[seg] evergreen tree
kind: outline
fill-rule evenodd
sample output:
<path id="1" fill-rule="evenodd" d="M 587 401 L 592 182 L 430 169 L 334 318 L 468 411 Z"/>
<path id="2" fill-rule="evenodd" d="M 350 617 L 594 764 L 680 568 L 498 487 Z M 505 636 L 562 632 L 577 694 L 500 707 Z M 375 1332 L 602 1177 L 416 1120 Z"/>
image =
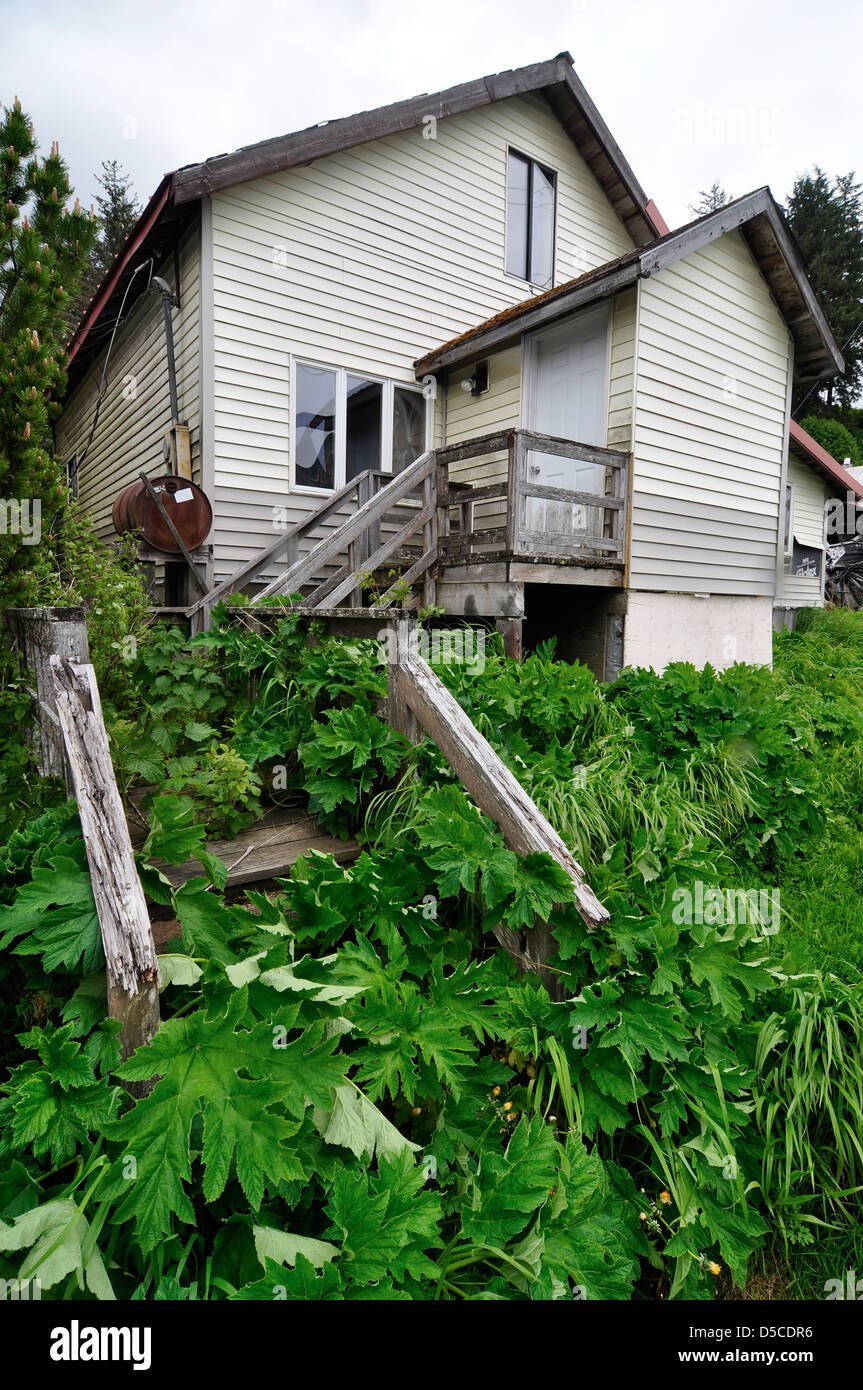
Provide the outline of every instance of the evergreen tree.
<path id="1" fill-rule="evenodd" d="M 51 429 L 65 385 L 65 360 L 62 318 L 70 293 L 75 291 L 96 233 L 95 223 L 76 203 L 71 211 L 66 205 L 71 193 L 66 166 L 55 143 L 48 158 L 39 158 L 33 126 L 17 99 L 11 108 L 5 108 L 0 125 L 0 499 L 0 595 L 6 602 L 27 603 L 35 591 L 34 572 L 46 563 L 42 547 L 21 527 L 22 501 L 32 523 L 39 508 L 43 533 L 48 516 L 62 509 L 66 499 L 65 479 L 54 456 Z"/>
<path id="2" fill-rule="evenodd" d="M 731 196 L 715 181 L 708 190 L 699 190 L 699 203 L 690 205 L 691 211 L 698 217 L 708 214 L 727 204 L 731 201 Z"/>
<path id="3" fill-rule="evenodd" d="M 787 214 L 790 226 L 805 258 L 810 279 L 845 358 L 846 368 L 844 373 L 820 384 L 817 391 L 809 395 L 808 408 L 825 410 L 852 405 L 859 394 L 863 375 L 863 199 L 853 173 L 831 179 L 817 166 L 813 172 L 797 178 L 787 204 Z"/>
<path id="4" fill-rule="evenodd" d="M 136 223 L 141 211 L 141 206 L 131 186 L 131 179 L 118 160 L 102 160 L 102 174 L 96 176 L 96 181 L 102 190 L 96 199 L 96 221 L 99 235 L 93 245 L 82 277 L 79 291 L 70 301 L 65 317 L 68 336 L 72 336 L 96 291 L 122 248 Z"/>

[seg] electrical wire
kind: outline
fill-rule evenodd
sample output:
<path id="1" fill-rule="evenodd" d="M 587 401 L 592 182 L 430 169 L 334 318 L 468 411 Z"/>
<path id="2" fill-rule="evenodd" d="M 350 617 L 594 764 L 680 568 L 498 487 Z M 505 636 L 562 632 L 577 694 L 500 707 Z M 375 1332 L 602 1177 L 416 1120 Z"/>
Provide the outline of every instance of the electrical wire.
<path id="1" fill-rule="evenodd" d="M 114 342 L 123 314 L 126 301 L 135 278 L 141 270 L 149 267 L 151 280 L 154 262 L 152 256 L 149 261 L 143 262 L 137 266 L 130 277 L 124 293 L 108 346 L 101 376 L 94 416 L 89 435 L 82 454 L 77 459 L 75 469 L 76 478 L 80 477 L 81 466 L 86 458 L 91 446 L 97 425 L 105 390 L 107 375 L 107 371 Z"/>

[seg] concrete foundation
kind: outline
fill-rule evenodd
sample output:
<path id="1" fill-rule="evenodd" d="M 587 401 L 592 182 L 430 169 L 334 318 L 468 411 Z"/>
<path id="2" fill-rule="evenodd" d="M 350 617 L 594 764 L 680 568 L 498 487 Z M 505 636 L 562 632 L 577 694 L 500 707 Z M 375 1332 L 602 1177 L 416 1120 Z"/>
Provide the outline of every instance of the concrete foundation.
<path id="1" fill-rule="evenodd" d="M 708 663 L 720 670 L 739 662 L 772 665 L 773 600 L 769 597 L 675 594 L 629 591 L 624 638 L 624 665 L 650 667 L 660 673 L 670 662 L 687 661 L 700 668 Z"/>

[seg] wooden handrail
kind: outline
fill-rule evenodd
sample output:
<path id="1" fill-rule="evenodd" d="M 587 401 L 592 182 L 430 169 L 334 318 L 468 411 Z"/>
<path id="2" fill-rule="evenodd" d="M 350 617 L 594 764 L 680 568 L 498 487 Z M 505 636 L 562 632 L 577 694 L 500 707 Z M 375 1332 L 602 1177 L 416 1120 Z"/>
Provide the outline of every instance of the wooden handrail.
<path id="1" fill-rule="evenodd" d="M 546 435 L 526 430 L 517 430 L 516 434 L 526 450 L 597 463 L 613 468 L 627 467 L 628 455 L 622 451 L 609 449 L 603 446 L 590 445 L 556 436 Z"/>
<path id="2" fill-rule="evenodd" d="M 549 853 L 566 872 L 572 881 L 576 906 L 588 927 L 594 928 L 608 921 L 610 915 L 585 880 L 582 867 L 512 773 L 418 651 L 417 621 L 401 616 L 395 620 L 389 654 L 390 720 L 411 736 L 406 713 L 413 717 L 439 748 L 479 808 L 497 822 L 508 847 L 522 855 L 538 852 Z"/>
<path id="3" fill-rule="evenodd" d="M 431 450 L 424 453 L 409 466 L 390 480 L 380 492 L 361 507 L 340 527 L 313 547 L 304 558 L 296 562 L 251 599 L 253 606 L 276 593 L 292 592 L 314 578 L 319 571 L 369 528 L 383 519 L 393 504 L 402 499 L 433 473 L 435 466 L 435 452 Z"/>
<path id="4" fill-rule="evenodd" d="M 348 499 L 366 478 L 371 479 L 377 474 L 375 470 L 366 470 L 347 483 L 344 487 L 324 500 L 321 505 L 293 526 L 287 529 L 268 547 L 241 566 L 230 576 L 221 582 L 188 609 L 189 616 L 193 616 L 205 606 L 211 607 L 227 593 L 235 592 L 238 586 L 253 578 L 285 547 L 298 540 L 324 521 Z"/>

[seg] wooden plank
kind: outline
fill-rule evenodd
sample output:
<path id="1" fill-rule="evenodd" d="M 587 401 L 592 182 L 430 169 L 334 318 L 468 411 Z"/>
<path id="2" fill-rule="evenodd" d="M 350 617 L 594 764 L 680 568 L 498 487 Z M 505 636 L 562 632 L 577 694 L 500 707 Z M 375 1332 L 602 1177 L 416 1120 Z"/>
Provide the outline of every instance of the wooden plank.
<path id="1" fill-rule="evenodd" d="M 516 551 L 518 534 L 523 520 L 524 506 L 519 491 L 519 483 L 526 478 L 526 453 L 521 432 L 515 433 L 509 442 L 507 466 L 507 486 L 508 504 L 506 522 L 507 535 L 506 540 L 507 551 Z"/>
<path id="2" fill-rule="evenodd" d="M 460 532 L 441 538 L 439 544 L 441 551 L 445 554 L 453 554 L 466 549 L 471 549 L 480 544 L 489 544 L 507 541 L 507 526 L 498 526 L 473 531 L 464 535 Z"/>
<path id="3" fill-rule="evenodd" d="M 405 622 L 396 625 L 397 688 L 411 711 L 442 752 L 479 808 L 498 822 L 507 845 L 521 855 L 537 852 L 549 853 L 571 877 L 576 905 L 589 928 L 608 921 L 610 915 L 584 880 L 584 872 L 567 847 L 451 693 L 418 654 L 416 630 Z"/>
<path id="4" fill-rule="evenodd" d="M 582 554 L 591 549 L 606 551 L 617 555 L 621 555 L 621 543 L 613 538 L 562 534 L 563 533 L 523 531 L 519 537 L 520 545 L 535 549 L 540 549 L 549 555 L 557 551 L 563 556 Z"/>
<path id="5" fill-rule="evenodd" d="M 359 573 L 368 568 L 368 561 L 371 548 L 368 530 L 364 530 L 349 546 L 347 567 L 350 573 Z M 374 494 L 373 480 L 369 474 L 358 480 L 357 489 L 357 507 L 361 508 L 369 502 Z M 350 607 L 362 607 L 362 592 L 356 583 L 346 596 Z"/>
<path id="6" fill-rule="evenodd" d="M 623 587 L 623 575 L 620 569 L 610 567 L 604 568 L 591 567 L 587 564 L 554 565 L 546 563 L 531 564 L 523 561 L 513 561 L 510 570 L 511 580 L 523 583 L 534 583 L 578 585 L 617 588 Z"/>
<path id="7" fill-rule="evenodd" d="M 524 617 L 524 598 L 523 585 L 504 582 L 462 581 L 453 583 L 448 581 L 448 572 L 444 571 L 438 582 L 439 601 L 448 616 L 464 616 L 469 618 L 484 617 L 519 619 Z"/>
<path id="8" fill-rule="evenodd" d="M 439 461 L 447 465 L 467 460 L 488 453 L 499 452 L 508 448 L 510 436 L 515 432 L 511 430 L 502 430 L 475 437 L 467 441 L 442 447 L 435 451 Z"/>
<path id="9" fill-rule="evenodd" d="M 407 584 L 411 584 L 427 572 L 437 561 L 437 547 L 426 552 L 389 588 L 385 591 L 380 600 L 381 606 L 393 601 L 396 588 Z"/>
<path id="10" fill-rule="evenodd" d="M 622 500 L 612 496 L 571 490 L 563 488 L 546 486 L 527 481 L 519 484 L 519 492 L 521 496 L 565 502 L 612 510 L 620 510 L 624 505 Z"/>
<path id="11" fill-rule="evenodd" d="M 375 552 L 368 557 L 363 569 L 373 571 L 382 564 L 411 536 L 435 515 L 436 505 L 432 499 L 422 510 L 411 517 L 396 534 L 382 543 Z M 339 606 L 340 602 L 356 589 L 359 582 L 360 570 L 354 570 L 329 595 L 330 606 Z"/>
<path id="12" fill-rule="evenodd" d="M 496 619 L 496 626 L 503 638 L 505 655 L 513 660 L 521 661 L 523 653 L 522 634 L 523 618 L 516 618 L 503 617 Z"/>
<path id="13" fill-rule="evenodd" d="M 303 812 L 288 810 L 275 810 L 270 812 L 254 825 L 231 839 L 209 841 L 206 848 L 228 865 L 227 887 L 233 887 L 284 876 L 302 855 L 315 850 L 324 854 L 332 854 L 338 863 L 350 862 L 358 857 L 361 849 L 355 840 L 338 840 L 321 829 L 313 816 Z M 153 861 L 155 866 L 167 877 L 175 888 L 202 872 L 199 862 L 193 859 L 181 865 L 172 865 L 162 861 Z"/>
<path id="14" fill-rule="evenodd" d="M 475 563 L 458 564 L 448 563 L 442 569 L 447 583 L 457 584 L 462 583 L 503 583 L 508 579 L 507 566 L 503 563 L 488 563 L 483 559 Z"/>
<path id="15" fill-rule="evenodd" d="M 500 482 L 492 484 L 474 487 L 471 483 L 457 486 L 451 484 L 450 489 L 441 500 L 441 505 L 445 507 L 462 506 L 466 501 L 474 503 L 490 500 L 499 500 L 507 497 L 507 482 Z"/>
<path id="16" fill-rule="evenodd" d="M 423 482 L 423 500 L 424 508 L 429 513 L 427 521 L 423 524 L 423 547 L 424 555 L 436 556 L 438 548 L 438 530 L 437 526 L 438 514 L 436 488 L 437 470 L 435 466 L 426 476 Z M 435 604 L 435 579 L 432 565 L 424 565 L 422 572 L 423 582 L 423 603 L 427 609 Z"/>
<path id="17" fill-rule="evenodd" d="M 3 616 L 4 624 L 10 632 L 25 665 L 34 671 L 37 691 L 32 692 L 39 742 L 38 770 L 42 776 L 65 778 L 68 791 L 72 791 L 65 753 L 56 713 L 54 676 L 50 665 L 50 657 L 53 652 L 79 663 L 90 662 L 84 608 L 54 608 L 41 607 L 29 609 L 6 609 Z"/>
<path id="18" fill-rule="evenodd" d="M 277 592 L 288 593 L 308 582 L 371 524 L 382 519 L 393 504 L 416 487 L 435 464 L 434 451 L 427 451 L 381 489 L 379 494 L 351 515 L 346 522 L 333 533 L 319 542 L 303 559 L 269 584 L 253 597 L 252 604 L 256 605 Z"/>
<path id="19" fill-rule="evenodd" d="M 55 653 L 49 660 L 54 679 L 57 714 L 62 728 L 87 854 L 106 963 L 109 1014 L 121 1021 L 120 1048 L 124 1058 L 150 1041 L 159 1028 L 159 969 L 148 912 L 134 858 L 124 810 L 114 774 L 95 674 L 91 664 L 75 665 Z M 153 1084 L 139 1083 L 142 1095 Z"/>
<path id="20" fill-rule="evenodd" d="M 625 452 L 585 444 L 560 437 L 541 434 L 532 431 L 518 430 L 519 438 L 525 449 L 532 451 L 569 458 L 578 461 L 594 462 L 612 468 L 622 468 L 626 466 L 627 456 Z"/>

